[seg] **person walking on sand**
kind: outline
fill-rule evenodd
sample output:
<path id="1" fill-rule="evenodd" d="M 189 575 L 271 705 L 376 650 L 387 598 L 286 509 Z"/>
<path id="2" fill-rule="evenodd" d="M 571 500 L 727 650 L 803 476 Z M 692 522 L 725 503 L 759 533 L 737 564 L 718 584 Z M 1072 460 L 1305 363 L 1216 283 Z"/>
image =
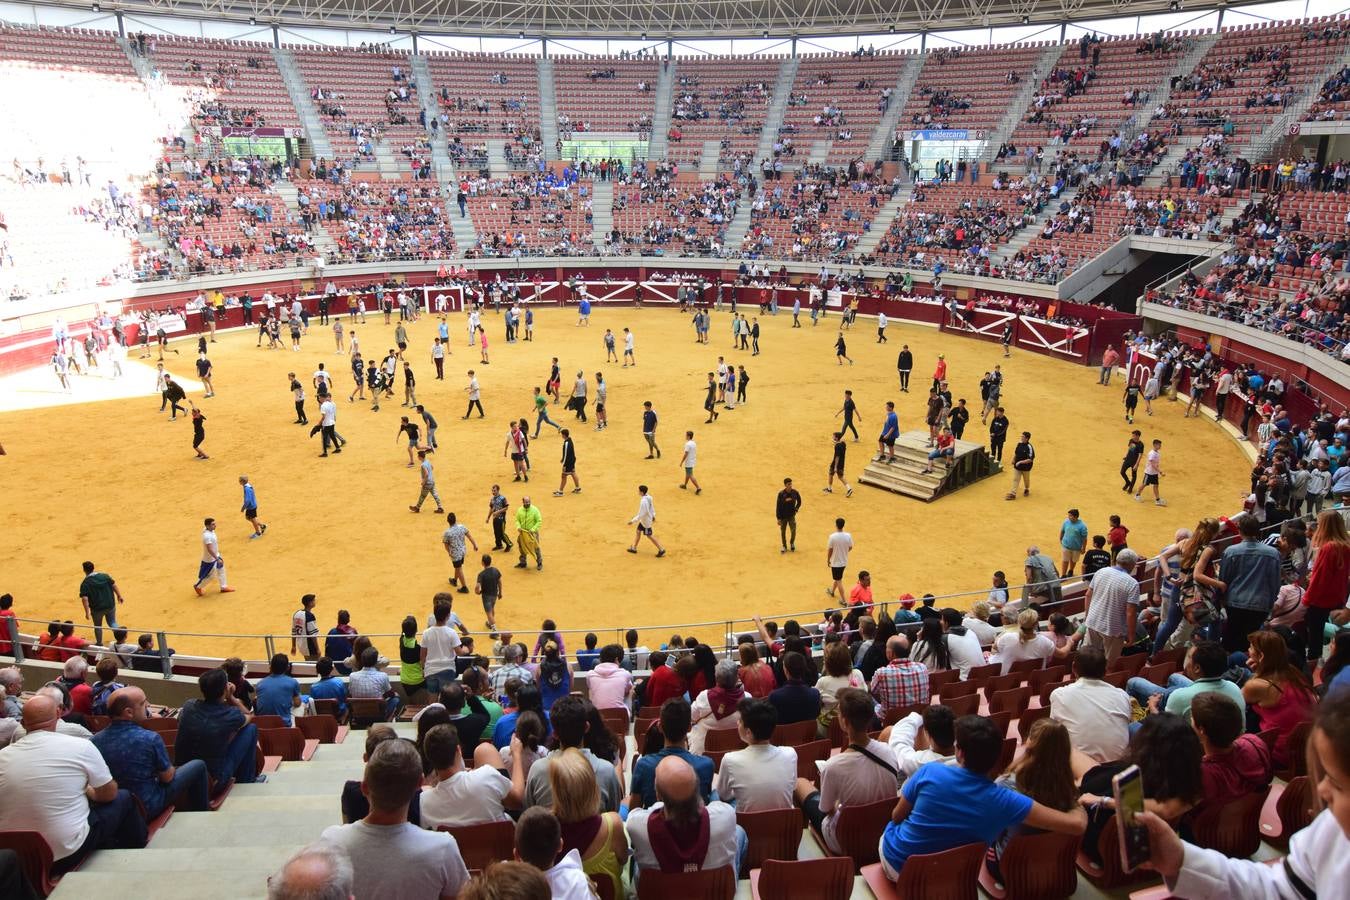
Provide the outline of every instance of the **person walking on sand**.
<path id="1" fill-rule="evenodd" d="M 1005 500 L 1015 500 L 1017 496 L 1017 489 L 1020 481 L 1023 488 L 1023 496 L 1029 495 L 1030 481 L 1030 476 L 1035 460 L 1035 450 L 1031 442 L 1031 432 L 1024 431 L 1014 450 L 1013 475 L 1011 488 L 1005 496 Z"/>
<path id="2" fill-rule="evenodd" d="M 620 361 L 616 350 L 616 340 L 612 330 L 607 328 L 603 337 L 603 341 L 606 351 L 606 363 L 613 361 L 616 362 Z"/>
<path id="3" fill-rule="evenodd" d="M 843 585 L 844 575 L 850 553 L 854 546 L 852 536 L 844 530 L 846 520 L 841 517 L 835 520 L 835 531 L 829 537 L 827 543 L 827 562 L 831 570 L 832 584 L 825 593 L 832 597 L 838 595 L 841 605 L 847 603 L 847 598 Z"/>
<path id="4" fill-rule="evenodd" d="M 656 518 L 653 500 L 649 494 L 648 485 L 638 485 L 638 490 L 640 498 L 637 514 L 630 520 L 630 524 L 636 525 L 636 531 L 633 543 L 626 551 L 636 555 L 638 545 L 644 536 L 650 540 L 657 549 L 657 558 L 665 557 L 666 551 L 654 534 L 653 529 Z"/>
<path id="5" fill-rule="evenodd" d="M 408 462 L 407 467 L 411 468 L 415 466 L 414 455 L 423 449 L 420 444 L 420 429 L 417 423 L 411 422 L 408 416 L 402 416 L 400 426 L 396 435 L 396 443 L 404 438 L 405 433 L 407 437 Z"/>
<path id="6" fill-rule="evenodd" d="M 537 507 L 533 506 L 529 497 L 522 498 L 522 506 L 516 513 L 518 562 L 516 568 L 527 569 L 527 559 L 532 553 L 536 559 L 536 571 L 542 570 L 542 552 L 540 538 L 540 532 L 542 517 Z"/>
<path id="7" fill-rule="evenodd" d="M 225 564 L 219 550 L 218 539 L 216 535 L 216 520 L 208 516 L 204 521 L 204 530 L 202 534 L 202 557 L 199 567 L 198 577 L 193 587 L 198 596 L 204 596 L 203 586 L 213 575 L 218 581 L 220 593 L 235 592 L 234 588 L 227 586 Z"/>
<path id="8" fill-rule="evenodd" d="M 476 553 L 479 547 L 467 527 L 457 522 L 457 515 L 451 511 L 447 516 L 447 527 L 442 535 L 443 546 L 452 563 L 453 575 L 449 579 L 450 584 L 457 587 L 458 593 L 470 593 L 463 570 L 463 565 L 467 552 L 466 544 L 471 545 Z"/>
<path id="9" fill-rule="evenodd" d="M 528 474 L 526 470 L 525 455 L 527 446 L 525 436 L 517 421 L 512 421 L 504 447 L 503 457 L 509 456 L 513 464 L 514 474 L 513 481 L 529 481 Z"/>
<path id="10" fill-rule="evenodd" d="M 893 401 L 887 401 L 883 429 L 879 437 L 877 462 L 884 462 L 895 463 L 895 452 L 894 445 L 899 436 L 898 417 L 895 411 L 895 405 Z"/>
<path id="11" fill-rule="evenodd" d="M 416 382 L 414 373 L 410 363 L 404 361 L 403 366 L 405 400 L 401 405 L 407 407 L 415 407 L 417 403 L 415 390 L 416 386 Z"/>
<path id="12" fill-rule="evenodd" d="M 607 427 L 607 412 L 606 407 L 608 386 L 604 379 L 603 372 L 596 371 L 595 405 L 596 425 L 596 431 L 601 431 Z"/>
<path id="13" fill-rule="evenodd" d="M 835 343 L 835 354 L 839 365 L 842 366 L 846 359 L 851 366 L 854 362 L 847 354 L 844 333 L 841 329 Z"/>
<path id="14" fill-rule="evenodd" d="M 695 488 L 695 494 L 701 494 L 701 486 L 693 474 L 697 459 L 697 446 L 694 440 L 694 431 L 686 431 L 686 440 L 681 461 L 685 474 L 684 481 L 680 484 L 680 489 L 687 489 L 688 485 L 692 482 Z"/>
<path id="15" fill-rule="evenodd" d="M 852 432 L 855 442 L 859 441 L 860 437 L 855 424 L 855 416 L 860 423 L 861 419 L 857 412 L 856 404 L 853 399 L 851 390 L 845 390 L 842 408 L 836 412 L 836 418 L 843 414 L 843 423 L 840 433 Z"/>
<path id="16" fill-rule="evenodd" d="M 1159 482 L 1162 475 L 1160 462 L 1162 441 L 1154 438 L 1151 449 L 1146 456 L 1143 484 L 1140 489 L 1134 495 L 1135 501 L 1142 501 L 1144 490 L 1152 486 L 1155 506 L 1165 506 L 1166 502 L 1160 496 L 1160 487 Z"/>
<path id="17" fill-rule="evenodd" d="M 900 383 L 900 390 L 903 392 L 909 392 L 909 381 L 913 366 L 913 356 L 907 344 L 904 344 L 897 358 L 897 367 Z"/>
<path id="18" fill-rule="evenodd" d="M 559 431 L 562 438 L 561 457 L 561 467 L 562 471 L 559 488 L 552 494 L 558 497 L 563 496 L 568 477 L 572 479 L 574 486 L 573 494 L 582 492 L 576 472 L 577 459 L 574 445 L 568 429 L 564 428 Z"/>
<path id="19" fill-rule="evenodd" d="M 718 419 L 719 415 L 715 408 L 718 389 L 718 384 L 714 372 L 707 372 L 707 393 L 705 399 L 704 408 L 708 415 L 705 424 L 713 423 Z"/>
<path id="20" fill-rule="evenodd" d="M 507 513 L 509 509 L 509 500 L 501 493 L 499 485 L 495 484 L 491 486 L 491 495 L 489 501 L 489 512 L 486 521 L 491 523 L 494 536 L 494 550 L 505 550 L 509 552 L 513 546 L 505 531 Z"/>
<path id="21" fill-rule="evenodd" d="M 247 475 L 240 475 L 238 480 L 243 492 L 243 502 L 241 508 L 242 513 L 255 532 L 249 538 L 254 539 L 263 536 L 267 529 L 267 525 L 258 519 L 258 504 L 254 487 Z"/>
<path id="22" fill-rule="evenodd" d="M 421 418 L 426 429 L 426 446 L 429 452 L 435 453 L 438 448 L 438 442 L 436 438 L 436 431 L 438 427 L 438 422 L 432 414 L 425 410 L 424 405 L 418 404 L 414 408 Z"/>
<path id="23" fill-rule="evenodd" d="M 784 478 L 783 489 L 776 497 L 775 512 L 780 531 L 781 548 L 779 553 L 795 552 L 795 540 L 797 532 L 796 516 L 802 505 L 802 496 L 795 489 L 791 478 Z"/>
<path id="24" fill-rule="evenodd" d="M 206 418 L 195 405 L 189 402 L 193 427 L 193 441 L 192 445 L 198 459 L 210 459 L 200 448 L 205 439 L 204 423 Z"/>
<path id="25" fill-rule="evenodd" d="M 439 513 L 444 512 L 435 484 L 433 465 L 427 457 L 428 451 L 423 449 L 417 451 L 420 471 L 420 490 L 418 498 L 415 504 L 409 506 L 410 512 L 419 513 L 426 498 L 430 495 L 436 505 L 434 512 Z"/>
<path id="26" fill-rule="evenodd" d="M 201 380 L 205 389 L 204 398 L 210 398 L 215 396 L 213 384 L 213 365 L 207 356 L 205 352 L 200 353 L 196 362 L 196 368 L 199 379 Z"/>
<path id="27" fill-rule="evenodd" d="M 644 408 L 642 420 L 643 435 L 649 451 L 645 459 L 659 459 L 661 455 L 660 447 L 656 444 L 655 435 L 658 423 L 658 417 L 653 408 L 651 401 L 644 401 Z"/>
<path id="28" fill-rule="evenodd" d="M 624 329 L 624 348 L 622 369 L 636 365 L 634 353 L 634 336 L 630 329 L 626 327 Z"/>
<path id="29" fill-rule="evenodd" d="M 846 492 L 846 497 L 851 497 L 854 488 L 846 481 L 845 472 L 847 447 L 843 432 L 833 432 L 833 443 L 832 458 L 830 463 L 827 486 L 823 488 L 823 493 L 832 493 L 833 480 L 838 477 Z"/>
<path id="30" fill-rule="evenodd" d="M 547 424 L 561 431 L 561 426 L 551 420 L 548 413 L 548 400 L 537 385 L 534 389 L 534 401 L 536 412 L 536 423 L 533 438 L 538 438 L 543 425 Z"/>
<path id="31" fill-rule="evenodd" d="M 465 415 L 460 418 L 467 420 L 476 407 L 479 413 L 479 418 L 484 418 L 484 412 L 480 398 L 480 386 L 475 374 L 474 370 L 468 370 L 467 375 L 469 380 L 468 384 L 464 389 L 468 396 L 468 406 Z"/>

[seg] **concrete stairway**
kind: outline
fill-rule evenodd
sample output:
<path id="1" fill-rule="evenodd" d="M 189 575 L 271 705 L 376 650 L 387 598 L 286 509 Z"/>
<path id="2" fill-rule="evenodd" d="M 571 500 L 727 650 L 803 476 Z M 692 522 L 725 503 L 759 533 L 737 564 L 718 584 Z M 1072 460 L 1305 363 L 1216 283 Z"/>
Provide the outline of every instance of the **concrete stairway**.
<path id="1" fill-rule="evenodd" d="M 456 200 L 457 192 L 457 185 L 453 182 L 443 186 L 443 195 L 445 199 L 445 209 L 454 238 L 458 255 L 462 256 L 476 246 L 478 238 L 471 212 L 467 211 L 465 215 L 461 216 Z"/>
<path id="2" fill-rule="evenodd" d="M 385 140 L 381 139 L 374 142 L 375 165 L 381 179 L 385 181 L 399 181 L 404 173 L 410 169 L 404 164 L 404 158 L 391 147 Z"/>
<path id="3" fill-rule="evenodd" d="M 541 148 L 543 157 L 549 161 L 557 158 L 556 147 L 559 135 L 558 128 L 556 94 L 552 60 L 541 56 L 537 61 L 538 84 L 540 95 L 540 105 L 539 112 L 540 120 Z"/>
<path id="4" fill-rule="evenodd" d="M 300 221 L 300 207 L 298 201 L 298 190 L 292 182 L 286 179 L 278 179 L 274 184 L 275 191 L 285 204 L 290 222 L 297 225 Z M 335 259 L 339 247 L 322 224 L 317 224 L 308 230 L 320 255 L 327 260 Z"/>
<path id="5" fill-rule="evenodd" d="M 1052 44 L 1044 49 L 1036 61 L 1030 74 L 1024 78 L 1018 91 L 1003 118 L 995 129 L 987 133 L 983 160 L 988 164 L 994 161 L 999 145 L 1006 142 L 1026 113 L 1033 97 L 1043 81 L 1053 69 L 1068 45 L 1064 44 Z"/>
<path id="6" fill-rule="evenodd" d="M 671 123 L 674 89 L 677 82 L 676 69 L 678 64 L 672 59 L 665 61 L 660 70 L 655 88 L 656 93 L 651 134 L 647 158 L 651 161 L 665 161 L 668 150 L 668 133 Z"/>
<path id="7" fill-rule="evenodd" d="M 920 76 L 927 54 L 917 54 L 909 58 L 902 69 L 891 97 L 891 102 L 874 131 L 864 156 L 865 161 L 874 161 L 882 159 L 888 154 L 893 136 L 908 98 L 913 91 Z"/>
<path id="8" fill-rule="evenodd" d="M 592 183 L 592 232 L 594 245 L 603 251 L 606 246 L 608 237 L 613 228 L 613 215 L 614 183 L 610 181 L 603 181 L 597 180 Z"/>
<path id="9" fill-rule="evenodd" d="M 870 224 L 870 229 L 860 237 L 853 252 L 857 255 L 864 256 L 873 253 L 894 220 L 910 199 L 910 190 L 905 186 L 900 191 L 884 203 Z"/>
<path id="10" fill-rule="evenodd" d="M 1023 248 L 1040 233 L 1041 227 L 1047 219 L 1055 215 L 1061 203 L 1073 201 L 1077 193 L 1077 188 L 1070 188 L 1062 193 L 1055 200 L 1048 204 L 1032 222 L 1024 226 L 1005 243 L 995 250 L 999 259 L 1010 259 Z"/>
<path id="11" fill-rule="evenodd" d="M 429 122 L 439 119 L 441 111 L 426 57 L 421 54 L 414 54 L 411 58 L 410 67 L 417 90 L 420 106 L 425 113 Z M 431 143 L 433 171 L 439 181 L 443 184 L 455 181 L 454 165 L 447 151 L 447 136 L 439 129 L 433 131 L 428 127 L 428 138 Z"/>
<path id="12" fill-rule="evenodd" d="M 131 65 L 143 82 L 149 83 L 153 81 L 156 68 L 148 59 L 134 52 L 128 39 L 122 36 L 114 38 L 118 45 L 123 51 Z"/>
<path id="13" fill-rule="evenodd" d="M 784 117 L 790 92 L 799 66 L 799 57 L 791 56 L 783 60 L 773 87 L 772 100 L 768 108 L 753 162 L 758 163 L 771 158 L 774 144 L 777 139 Z"/>
<path id="14" fill-rule="evenodd" d="M 987 477 L 1001 472 L 1001 464 L 989 457 L 983 445 L 975 442 L 958 440 L 955 445 L 956 455 L 951 469 L 945 471 L 940 461 L 935 461 L 935 471 L 926 475 L 921 471 L 928 466 L 928 436 L 926 432 L 915 431 L 902 433 L 896 444 L 896 459 L 894 463 L 874 461 L 871 457 L 858 479 L 859 484 L 877 487 L 927 502 Z"/>
<path id="15" fill-rule="evenodd" d="M 698 174 L 701 180 L 711 180 L 716 177 L 719 167 L 721 147 L 719 140 L 703 141 L 703 145 L 698 168 Z"/>
<path id="16" fill-rule="evenodd" d="M 303 77 L 291 53 L 287 50 L 273 47 L 270 51 L 285 84 L 287 92 L 298 114 L 313 157 L 331 160 L 335 159 L 335 154 Z"/>
<path id="17" fill-rule="evenodd" d="M 826 161 L 833 143 L 831 139 L 818 139 L 813 142 L 807 160 L 807 165 L 823 165 Z"/>
<path id="18" fill-rule="evenodd" d="M 751 208 L 754 200 L 754 196 L 746 196 L 741 198 L 735 214 L 727 226 L 723 247 L 723 255 L 738 256 L 742 245 L 751 223 Z"/>
<path id="19" fill-rule="evenodd" d="M 1173 78 L 1189 74 L 1218 40 L 1220 34 L 1212 32 L 1194 38 L 1194 47 L 1165 72 L 1161 82 L 1151 88 L 1148 102 L 1122 121 L 1118 127 L 1131 140 L 1142 130 L 1148 129 L 1153 110 L 1169 102 L 1172 89 L 1171 84 Z"/>
<path id="20" fill-rule="evenodd" d="M 1344 52 L 1332 59 L 1322 71 L 1302 84 L 1302 93 L 1295 102 L 1291 103 L 1260 132 L 1237 150 L 1235 154 L 1254 161 L 1268 157 L 1288 135 L 1289 124 L 1301 121 L 1307 112 L 1317 100 L 1323 84 L 1338 73 L 1350 57 Z"/>
<path id="21" fill-rule="evenodd" d="M 507 142 L 503 139 L 490 139 L 486 142 L 489 168 L 492 177 L 503 177 L 510 174 L 510 165 L 507 159 L 505 150 Z"/>

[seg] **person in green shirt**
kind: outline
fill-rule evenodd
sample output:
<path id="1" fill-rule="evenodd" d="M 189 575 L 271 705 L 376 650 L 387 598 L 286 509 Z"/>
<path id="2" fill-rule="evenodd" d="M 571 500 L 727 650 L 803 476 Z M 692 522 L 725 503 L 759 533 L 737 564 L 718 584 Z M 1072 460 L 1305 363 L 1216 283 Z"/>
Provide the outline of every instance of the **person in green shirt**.
<path id="1" fill-rule="evenodd" d="M 530 497 L 522 497 L 522 507 L 516 511 L 516 522 L 518 533 L 517 547 L 519 554 L 519 561 L 515 568 L 527 568 L 527 558 L 531 553 L 535 556 L 537 570 L 542 570 L 542 553 L 539 534 L 542 518 L 538 508 L 531 505 Z"/>
<path id="2" fill-rule="evenodd" d="M 116 605 L 125 601 L 113 578 L 108 574 L 96 571 L 93 561 L 86 561 L 82 564 L 85 576 L 80 585 L 79 591 L 86 618 L 94 623 L 94 643 L 102 646 L 102 626 L 105 621 L 110 628 L 120 627 L 116 621 Z"/>
<path id="3" fill-rule="evenodd" d="M 551 420 L 548 414 L 548 400 L 539 387 L 534 387 L 534 402 L 537 415 L 535 432 L 532 437 L 537 439 L 543 425 L 546 424 L 550 425 L 556 429 L 560 429 L 559 425 Z"/>
<path id="4" fill-rule="evenodd" d="M 401 628 L 402 632 L 399 643 L 400 657 L 399 680 L 408 703 L 412 703 L 415 695 L 423 691 L 426 683 L 421 658 L 421 649 L 417 639 L 417 619 L 410 615 L 403 620 Z"/>

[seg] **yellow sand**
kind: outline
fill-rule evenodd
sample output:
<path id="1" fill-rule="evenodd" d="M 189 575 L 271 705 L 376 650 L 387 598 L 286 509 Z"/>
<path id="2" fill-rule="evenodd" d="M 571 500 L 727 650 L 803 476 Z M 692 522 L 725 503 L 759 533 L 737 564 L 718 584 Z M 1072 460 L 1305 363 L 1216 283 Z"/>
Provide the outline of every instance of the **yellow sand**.
<path id="1" fill-rule="evenodd" d="M 543 514 L 544 571 L 513 569 L 514 557 L 495 555 L 506 576 L 497 621 L 529 641 L 546 615 L 565 629 L 596 630 L 604 644 L 630 625 L 653 647 L 677 632 L 721 643 L 724 620 L 797 613 L 809 620 L 827 606 L 825 542 L 835 516 L 845 516 L 856 545 L 847 576 L 870 569 L 877 598 L 983 589 L 998 568 L 1018 585 L 1026 546 L 1037 542 L 1058 560 L 1057 534 L 1066 509 L 1077 505 L 1093 534 L 1105 533 L 1109 513 L 1122 514 L 1134 548 L 1150 555 L 1203 515 L 1232 513 L 1247 480 L 1241 449 L 1211 421 L 1182 419 L 1182 404 L 1162 401 L 1136 424 L 1163 444 L 1163 510 L 1123 495 L 1116 473 L 1129 429 L 1123 419 L 1119 378 L 1111 389 L 1096 385 L 1097 371 L 1021 351 L 1003 361 L 999 346 L 892 323 L 887 345 L 876 345 L 874 323 L 862 319 L 847 337 L 856 365 L 839 367 L 833 355 L 838 317 L 793 331 L 790 315 L 762 318 L 761 356 L 731 349 L 729 315 L 715 313 L 710 345 L 695 345 L 689 320 L 669 309 L 601 310 L 581 329 L 572 311 L 537 310 L 534 343 L 505 344 L 500 317 L 486 313 L 493 362 L 485 367 L 467 346 L 463 315 L 450 316 L 453 354 L 439 383 L 428 355 L 436 318 L 426 316 L 409 328 L 419 398 L 439 419 L 438 485 L 448 510 L 457 511 L 485 550 L 492 532 L 484 523 L 490 484 L 499 482 L 515 509 L 525 487 Z M 177 651 L 263 656 L 263 641 L 182 636 L 182 632 L 286 635 L 301 593 L 315 592 L 323 632 L 344 607 L 362 631 L 393 633 L 408 612 L 423 620 L 451 572 L 440 539 L 443 517 L 408 512 L 419 484 L 397 432 L 403 391 L 374 414 L 365 402 L 346 403 L 351 384 L 347 359 L 335 354 L 331 330 L 314 320 L 301 352 L 257 350 L 254 333 L 223 335 L 211 349 L 218 397 L 205 400 L 208 462 L 193 460 L 189 422 L 167 423 L 156 396 L 0 414 L 0 516 L 0 591 L 13 592 L 20 617 L 81 619 L 77 588 L 85 558 L 113 574 L 128 600 L 119 617 L 135 631 L 166 629 Z M 937 352 L 946 353 L 953 390 L 977 410 L 965 438 L 980 440 L 978 380 L 986 369 L 1002 362 L 1012 434 L 1030 429 L 1038 452 L 1032 496 L 1005 503 L 1008 478 L 993 477 L 929 505 L 859 485 L 852 498 L 822 494 L 843 389 L 851 387 L 861 410 L 863 443 L 850 444 L 849 473 L 854 479 L 874 447 L 886 399 L 897 399 L 902 431 L 921 427 L 926 388 Z M 599 434 L 556 405 L 551 416 L 573 432 L 584 493 L 557 498 L 559 438 L 549 428 L 532 446 L 533 478 L 515 485 L 503 450 L 509 418 L 532 417 L 531 387 L 544 384 L 553 355 L 561 358 L 564 396 L 579 369 L 607 373 L 611 428 Z M 310 421 L 319 420 L 308 378 L 321 361 L 334 371 L 340 403 L 338 428 L 351 442 L 342 455 L 318 460 L 319 444 L 294 419 L 286 373 L 295 370 L 308 387 Z M 749 402 L 705 426 L 702 405 L 706 377 L 720 355 L 749 369 Z M 202 517 L 215 515 L 234 594 L 194 596 Z M 804 498 L 797 553 L 780 556 L 773 504 L 783 476 L 792 476 Z M 667 558 L 656 560 L 650 543 L 627 555 L 640 482 L 651 486 Z M 604 364 L 603 331 L 634 329 L 638 366 Z M 251 475 L 269 533 L 250 542 L 236 477 Z M 677 489 L 685 428 L 696 431 L 701 496 Z M 645 461 L 640 404 L 650 398 L 660 416 L 661 461 Z M 478 369 L 488 419 L 462 422 L 468 368 Z M 383 356 L 394 331 L 373 318 L 357 329 L 365 356 Z M 907 341 L 917 358 L 911 394 L 898 392 L 895 357 Z M 476 596 L 457 595 L 456 609 L 480 635 L 484 624 Z M 184 341 L 172 371 L 190 375 L 193 343 Z"/>

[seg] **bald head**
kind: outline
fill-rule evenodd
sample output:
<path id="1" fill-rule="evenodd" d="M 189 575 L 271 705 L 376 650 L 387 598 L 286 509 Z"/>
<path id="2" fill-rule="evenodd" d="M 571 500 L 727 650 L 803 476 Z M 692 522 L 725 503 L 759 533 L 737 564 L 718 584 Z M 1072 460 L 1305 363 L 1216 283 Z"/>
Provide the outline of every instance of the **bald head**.
<path id="1" fill-rule="evenodd" d="M 698 777 L 692 767 L 684 760 L 676 756 L 668 756 L 657 765 L 655 776 L 655 787 L 658 798 L 664 805 L 667 818 L 679 822 L 691 822 L 697 819 L 702 802 Z"/>
<path id="2" fill-rule="evenodd" d="M 354 876 L 352 864 L 345 850 L 333 844 L 320 842 L 304 848 L 294 854 L 268 882 L 268 900 L 348 900 L 352 895 Z"/>
<path id="3" fill-rule="evenodd" d="M 118 689 L 111 694 L 107 704 L 108 711 L 110 718 L 140 721 L 145 719 L 145 713 L 146 695 L 140 687 L 131 686 Z"/>
<path id="4" fill-rule="evenodd" d="M 60 706 L 47 695 L 40 693 L 33 697 L 23 706 L 22 723 L 25 731 L 29 732 L 38 731 L 55 731 L 60 713 Z"/>
<path id="5" fill-rule="evenodd" d="M 909 653 L 909 642 L 906 636 L 898 634 L 892 636 L 887 640 L 886 647 L 886 654 L 888 659 L 903 659 L 908 657 Z"/>

